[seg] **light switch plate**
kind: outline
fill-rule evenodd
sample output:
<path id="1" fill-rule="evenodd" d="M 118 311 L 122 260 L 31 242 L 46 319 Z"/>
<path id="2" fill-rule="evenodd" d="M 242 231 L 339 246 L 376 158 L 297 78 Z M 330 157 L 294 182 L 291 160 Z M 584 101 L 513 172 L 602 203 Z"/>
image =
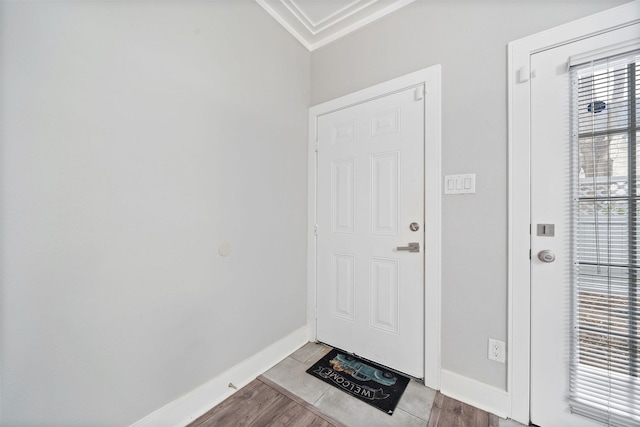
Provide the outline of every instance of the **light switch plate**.
<path id="1" fill-rule="evenodd" d="M 461 174 L 459 175 L 446 175 L 444 178 L 444 194 L 471 194 L 475 193 L 475 174 Z"/>

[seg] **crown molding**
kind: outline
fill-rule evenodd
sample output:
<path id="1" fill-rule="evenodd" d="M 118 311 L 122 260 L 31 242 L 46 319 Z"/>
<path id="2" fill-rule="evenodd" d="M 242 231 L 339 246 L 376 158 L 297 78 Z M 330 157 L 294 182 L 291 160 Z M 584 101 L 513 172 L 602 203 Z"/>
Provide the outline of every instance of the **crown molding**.
<path id="1" fill-rule="evenodd" d="M 416 0 L 361 0 L 325 2 L 307 2 L 299 0 L 255 0 L 262 7 L 301 43 L 310 51 L 314 50 L 340 38 L 411 3 Z"/>

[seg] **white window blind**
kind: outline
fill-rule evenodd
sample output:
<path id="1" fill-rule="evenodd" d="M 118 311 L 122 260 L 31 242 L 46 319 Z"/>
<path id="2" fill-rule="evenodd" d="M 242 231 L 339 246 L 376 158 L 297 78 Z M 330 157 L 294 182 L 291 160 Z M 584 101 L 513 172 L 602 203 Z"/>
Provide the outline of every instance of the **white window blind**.
<path id="1" fill-rule="evenodd" d="M 640 303 L 639 290 L 640 246 L 638 239 L 640 208 L 638 201 L 638 158 L 637 141 L 639 95 L 640 51 L 636 51 L 571 67 L 573 95 L 573 133 L 575 166 L 574 205 L 574 256 L 575 268 L 573 280 L 572 317 L 573 326 L 571 368 L 571 390 L 570 405 L 573 412 L 612 426 L 640 426 L 640 338 L 639 333 Z"/>

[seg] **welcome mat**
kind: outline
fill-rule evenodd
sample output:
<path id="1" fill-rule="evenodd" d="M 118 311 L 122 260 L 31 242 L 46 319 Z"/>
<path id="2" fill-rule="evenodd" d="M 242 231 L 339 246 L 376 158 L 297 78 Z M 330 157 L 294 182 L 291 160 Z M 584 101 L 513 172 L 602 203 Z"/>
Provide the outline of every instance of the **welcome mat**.
<path id="1" fill-rule="evenodd" d="M 396 373 L 374 363 L 359 358 L 337 349 L 334 349 L 313 365 L 306 372 L 327 383 L 390 415 L 392 415 L 400 398 L 405 390 L 410 380 L 408 377 Z"/>

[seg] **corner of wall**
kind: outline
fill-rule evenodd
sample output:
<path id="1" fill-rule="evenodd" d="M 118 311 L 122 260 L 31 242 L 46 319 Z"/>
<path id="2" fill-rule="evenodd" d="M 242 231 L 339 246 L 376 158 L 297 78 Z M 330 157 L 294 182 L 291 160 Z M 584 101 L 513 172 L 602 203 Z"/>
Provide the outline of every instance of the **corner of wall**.
<path id="1" fill-rule="evenodd" d="M 196 419 L 207 411 L 235 393 L 237 391 L 230 387 L 230 383 L 240 389 L 303 345 L 309 340 L 309 331 L 306 325 L 283 338 L 226 371 L 197 388 L 164 406 L 131 425 L 130 427 L 183 427 Z"/>

